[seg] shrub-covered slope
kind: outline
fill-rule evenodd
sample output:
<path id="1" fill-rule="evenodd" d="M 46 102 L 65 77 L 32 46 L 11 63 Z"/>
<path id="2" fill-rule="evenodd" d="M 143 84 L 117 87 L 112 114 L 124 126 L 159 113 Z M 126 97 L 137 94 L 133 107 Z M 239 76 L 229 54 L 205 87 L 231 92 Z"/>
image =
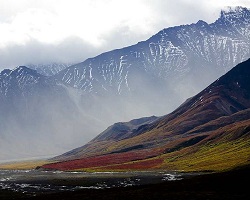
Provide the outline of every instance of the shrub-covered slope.
<path id="1" fill-rule="evenodd" d="M 144 124 L 133 130 L 129 137 L 110 138 L 108 133 L 105 141 L 105 134 L 102 134 L 100 141 L 97 137 L 88 144 L 78 149 L 78 153 L 75 157 L 64 155 L 58 158 L 62 161 L 52 164 L 44 165 L 43 168 L 70 170 L 80 169 L 87 170 L 91 169 L 96 170 L 124 170 L 133 169 L 137 170 L 146 169 L 191 170 L 220 170 L 227 169 L 241 165 L 248 164 L 250 160 L 250 90 L 250 59 L 235 67 L 204 90 L 195 96 L 189 99 L 173 112 L 156 120 L 153 122 Z M 117 135 L 122 134 L 117 130 Z"/>

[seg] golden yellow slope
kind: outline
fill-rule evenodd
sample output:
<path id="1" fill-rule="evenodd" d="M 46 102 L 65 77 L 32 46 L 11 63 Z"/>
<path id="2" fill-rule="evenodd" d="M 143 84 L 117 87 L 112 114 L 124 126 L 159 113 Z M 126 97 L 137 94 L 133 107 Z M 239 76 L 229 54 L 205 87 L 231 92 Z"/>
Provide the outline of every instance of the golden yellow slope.
<path id="1" fill-rule="evenodd" d="M 38 166 L 39 166 L 50 163 L 48 160 L 30 160 L 26 161 L 28 160 L 24 161 L 11 162 L 0 164 L 0 169 L 17 170 L 19 170 L 34 169 Z"/>

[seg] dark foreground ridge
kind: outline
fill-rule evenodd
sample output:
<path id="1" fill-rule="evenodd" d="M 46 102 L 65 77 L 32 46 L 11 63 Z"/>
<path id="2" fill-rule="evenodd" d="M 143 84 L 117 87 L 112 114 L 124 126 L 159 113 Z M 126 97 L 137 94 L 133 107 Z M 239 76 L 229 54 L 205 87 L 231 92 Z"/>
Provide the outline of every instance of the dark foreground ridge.
<path id="1" fill-rule="evenodd" d="M 177 181 L 167 182 L 160 184 L 155 184 L 122 188 L 115 188 L 99 190 L 87 189 L 89 190 L 81 190 L 73 192 L 64 192 L 41 195 L 34 197 L 28 197 L 23 194 L 13 193 L 2 191 L 0 193 L 0 199 L 3 200 L 17 199 L 48 200 L 52 199 L 69 200 L 96 200 L 94 199 L 103 200 L 117 200 L 115 199 L 124 200 L 133 200 L 150 200 L 155 199 L 159 200 L 163 199 L 174 200 L 190 200 L 188 199 L 196 200 L 200 199 L 219 200 L 238 200 L 249 199 L 250 195 L 249 185 L 247 184 L 250 178 L 250 166 L 247 166 L 226 172 L 210 174 L 200 175 Z"/>

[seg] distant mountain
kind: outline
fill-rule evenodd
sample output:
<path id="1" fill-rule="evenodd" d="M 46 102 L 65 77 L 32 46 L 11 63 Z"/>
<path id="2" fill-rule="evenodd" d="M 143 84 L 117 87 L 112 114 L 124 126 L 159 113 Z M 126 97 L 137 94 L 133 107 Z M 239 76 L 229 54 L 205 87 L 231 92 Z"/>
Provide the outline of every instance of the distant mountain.
<path id="1" fill-rule="evenodd" d="M 43 168 L 67 170 L 78 169 L 88 170 L 88 168 L 97 170 L 122 169 L 158 169 L 181 170 L 219 170 L 226 169 L 250 163 L 249 159 L 250 139 L 250 59 L 235 67 L 217 80 L 200 93 L 189 99 L 173 112 L 152 122 L 146 123 L 134 129 L 132 134 L 127 135 L 127 132 L 119 129 L 110 138 L 110 128 L 86 145 L 56 158 L 62 162 L 44 165 Z"/>
<path id="2" fill-rule="evenodd" d="M 53 63 L 49 64 L 28 64 L 27 67 L 35 70 L 39 73 L 46 76 L 52 76 L 63 70 L 72 65 L 72 63 Z"/>
<path id="3" fill-rule="evenodd" d="M 76 138 L 81 138 L 82 127 L 85 126 L 85 130 L 89 132 L 89 138 L 94 131 L 88 129 L 87 124 L 95 124 L 94 120 L 90 118 L 86 118 L 77 105 L 69 92 L 69 89 L 53 80 L 49 77 L 40 74 L 36 71 L 24 66 L 20 66 L 12 70 L 3 70 L 0 74 L 0 145 L 0 152 L 1 150 L 0 160 L 24 158 L 35 156 L 43 156 L 47 154 L 54 155 L 55 152 L 62 152 L 67 145 L 71 145 L 70 139 L 65 139 L 69 132 Z"/>
<path id="4" fill-rule="evenodd" d="M 170 112 L 177 108 L 184 100 L 200 91 L 234 66 L 250 57 L 250 12 L 247 8 L 237 7 L 221 11 L 220 17 L 212 25 L 202 21 L 193 24 L 167 28 L 148 39 L 132 46 L 107 52 L 78 64 L 67 67 L 63 64 L 39 65 L 31 65 L 10 70 L 3 70 L 0 75 L 0 152 L 0 160 L 4 158 L 10 159 L 9 153 L 16 158 L 39 154 L 34 151 L 38 151 L 45 155 L 49 152 L 53 154 L 59 154 L 89 141 L 109 125 L 119 121 L 126 121 L 144 116 L 150 116 L 155 115 L 160 116 Z M 137 134 L 131 127 L 127 127 L 129 136 Z M 238 108 L 235 104 L 232 108 L 227 108 L 228 112 Z M 148 127 L 145 123 L 142 130 L 140 132 Z M 123 126 L 117 128 L 122 131 Z M 32 143 L 34 147 L 29 148 Z"/>
<path id="5" fill-rule="evenodd" d="M 83 154 L 82 150 L 85 149 L 88 151 L 89 148 L 91 154 L 91 150 L 93 150 L 93 147 L 97 142 L 98 146 L 100 142 L 109 143 L 115 141 L 117 141 L 132 137 L 136 132 L 136 134 L 140 131 L 144 131 L 143 127 L 146 127 L 158 119 L 158 117 L 152 116 L 150 117 L 146 117 L 138 119 L 135 119 L 128 122 L 119 122 L 109 127 L 95 138 L 89 143 L 86 146 L 75 149 L 54 159 L 59 159 L 67 157 L 68 158 L 72 156 L 74 159 L 77 155 L 82 156 Z M 103 145 L 99 146 L 102 148 Z M 96 149 L 100 150 L 98 147 Z M 102 152 L 102 151 L 103 150 L 99 151 Z M 84 154 L 86 153 L 85 151 Z"/>

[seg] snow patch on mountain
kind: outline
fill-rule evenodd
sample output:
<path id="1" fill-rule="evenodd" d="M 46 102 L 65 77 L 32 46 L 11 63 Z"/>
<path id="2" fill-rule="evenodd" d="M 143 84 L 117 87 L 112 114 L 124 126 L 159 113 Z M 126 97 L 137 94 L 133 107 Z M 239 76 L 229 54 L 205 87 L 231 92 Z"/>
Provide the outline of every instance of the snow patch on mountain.
<path id="1" fill-rule="evenodd" d="M 161 31 L 147 40 L 125 48 L 107 52 L 78 64 L 72 66 L 58 73 L 57 79 L 68 85 L 88 93 L 98 93 L 113 92 L 121 94 L 139 90 L 134 83 L 137 77 L 139 79 L 143 78 L 147 80 L 151 79 L 152 85 L 157 80 L 161 80 L 168 84 L 181 81 L 185 77 L 192 77 L 201 70 L 211 74 L 204 78 L 206 85 L 228 71 L 234 66 L 250 57 L 250 12 L 247 8 L 239 7 L 234 8 L 230 7 L 222 10 L 219 18 L 213 24 L 208 24 L 201 20 L 193 24 L 167 28 Z"/>

